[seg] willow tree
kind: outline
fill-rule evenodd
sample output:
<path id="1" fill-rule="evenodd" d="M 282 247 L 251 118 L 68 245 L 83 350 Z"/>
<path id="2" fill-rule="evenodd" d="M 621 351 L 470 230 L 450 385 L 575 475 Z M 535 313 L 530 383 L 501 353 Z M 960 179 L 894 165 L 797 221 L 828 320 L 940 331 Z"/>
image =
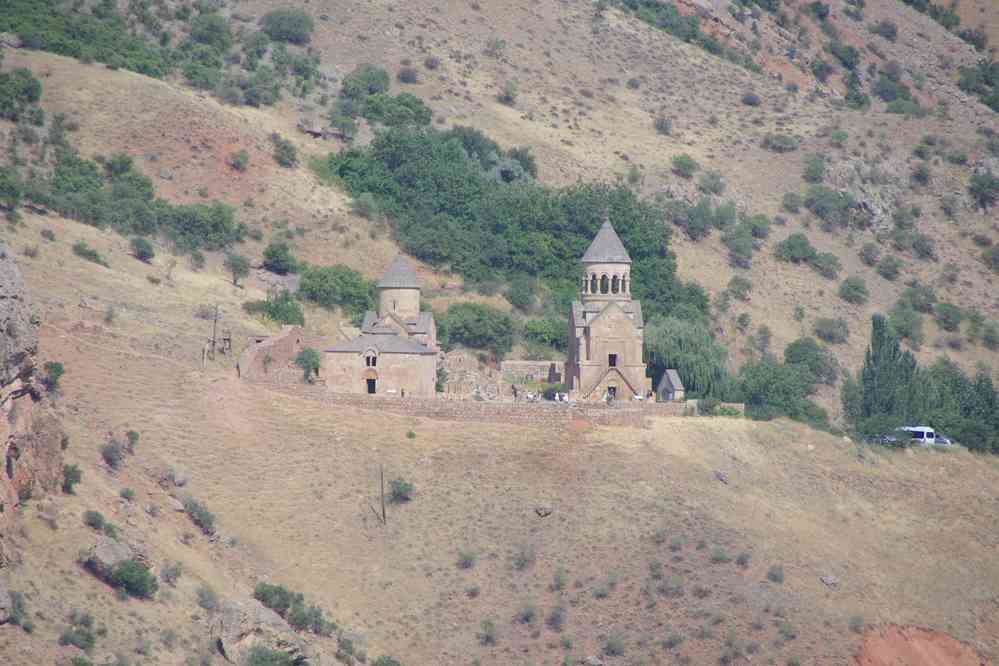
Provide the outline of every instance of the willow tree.
<path id="1" fill-rule="evenodd" d="M 672 368 L 678 371 L 688 396 L 693 397 L 710 397 L 723 398 L 730 389 L 731 383 L 727 368 L 728 357 L 726 348 L 715 341 L 706 323 L 692 319 L 682 319 L 668 316 L 653 319 L 646 325 L 644 342 L 648 365 L 657 386 L 666 368 Z"/>

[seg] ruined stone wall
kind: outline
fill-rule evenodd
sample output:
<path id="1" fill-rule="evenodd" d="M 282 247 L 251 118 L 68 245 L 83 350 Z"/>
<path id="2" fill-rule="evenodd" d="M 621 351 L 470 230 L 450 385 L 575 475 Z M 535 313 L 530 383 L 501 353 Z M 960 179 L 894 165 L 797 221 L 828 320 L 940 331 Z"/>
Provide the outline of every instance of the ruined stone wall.
<path id="1" fill-rule="evenodd" d="M 0 243 L 0 446 L 3 463 L 0 480 L 0 538 L 5 534 L 15 516 L 22 497 L 38 497 L 59 488 L 62 475 L 61 429 L 57 421 L 49 414 L 42 398 L 45 391 L 37 378 L 38 330 L 39 322 L 33 311 L 19 270 L 8 247 Z M 4 549 L 0 542 L 0 556 Z"/>
<path id="2" fill-rule="evenodd" d="M 303 348 L 303 330 L 301 326 L 285 325 L 279 334 L 258 340 L 251 340 L 249 344 L 240 355 L 237 366 L 241 377 L 253 381 L 265 380 L 281 372 L 289 366 L 297 355 Z"/>
<path id="3" fill-rule="evenodd" d="M 564 376 L 564 361 L 531 361 L 517 360 L 515 361 L 503 361 L 500 366 L 500 370 L 509 381 L 518 382 L 534 382 L 561 383 Z"/>

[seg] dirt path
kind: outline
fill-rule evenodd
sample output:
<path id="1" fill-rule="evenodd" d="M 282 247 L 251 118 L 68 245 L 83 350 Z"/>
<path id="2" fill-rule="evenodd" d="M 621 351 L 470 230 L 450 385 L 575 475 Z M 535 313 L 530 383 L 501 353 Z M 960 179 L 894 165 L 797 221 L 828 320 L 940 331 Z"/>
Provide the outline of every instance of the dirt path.
<path id="1" fill-rule="evenodd" d="M 975 653 L 972 648 L 943 633 L 916 627 L 900 627 L 893 624 L 871 630 L 864 640 L 861 649 L 856 658 L 856 663 L 863 666 L 990 666 L 991 662 Z"/>

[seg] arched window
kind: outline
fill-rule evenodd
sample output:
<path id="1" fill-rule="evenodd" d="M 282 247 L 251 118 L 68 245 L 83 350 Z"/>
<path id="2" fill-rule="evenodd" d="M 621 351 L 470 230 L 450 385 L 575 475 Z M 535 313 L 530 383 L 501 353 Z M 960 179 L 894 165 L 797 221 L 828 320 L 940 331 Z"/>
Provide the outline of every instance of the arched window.
<path id="1" fill-rule="evenodd" d="M 588 290 L 589 282 L 588 278 L 584 276 L 582 283 L 582 287 L 581 290 L 583 294 L 588 293 Z"/>
<path id="2" fill-rule="evenodd" d="M 377 356 L 373 352 L 369 352 L 365 357 L 365 363 L 366 367 L 377 367 Z"/>
<path id="3" fill-rule="evenodd" d="M 594 294 L 598 293 L 598 280 L 597 275 L 593 274 L 590 279 L 590 286 L 589 293 Z"/>
<path id="4" fill-rule="evenodd" d="M 609 277 L 605 274 L 600 277 L 600 294 L 607 294 L 609 290 Z"/>
<path id="5" fill-rule="evenodd" d="M 622 279 L 622 292 L 626 294 L 630 293 L 629 288 L 630 287 L 629 282 L 629 278 L 626 274 Z"/>
<path id="6" fill-rule="evenodd" d="M 611 292 L 615 294 L 619 293 L 620 289 L 620 278 L 618 275 L 614 275 L 612 279 L 611 286 Z"/>

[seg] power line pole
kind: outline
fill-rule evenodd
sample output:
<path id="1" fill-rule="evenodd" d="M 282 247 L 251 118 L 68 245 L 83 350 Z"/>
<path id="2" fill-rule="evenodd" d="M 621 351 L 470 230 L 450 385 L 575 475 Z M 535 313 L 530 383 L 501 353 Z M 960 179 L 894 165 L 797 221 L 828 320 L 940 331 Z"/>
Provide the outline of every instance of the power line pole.
<path id="1" fill-rule="evenodd" d="M 217 324 L 219 317 L 219 306 L 217 303 L 214 308 L 212 336 L 211 340 L 210 355 L 211 360 L 215 361 L 216 338 L 216 334 Z"/>

